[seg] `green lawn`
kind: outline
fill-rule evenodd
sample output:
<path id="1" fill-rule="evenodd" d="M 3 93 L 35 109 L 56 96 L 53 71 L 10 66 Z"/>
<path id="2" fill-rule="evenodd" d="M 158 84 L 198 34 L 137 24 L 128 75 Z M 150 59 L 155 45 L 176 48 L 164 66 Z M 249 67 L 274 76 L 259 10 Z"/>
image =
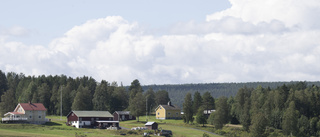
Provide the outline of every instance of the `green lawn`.
<path id="1" fill-rule="evenodd" d="M 132 132 L 128 130 L 122 130 L 114 131 L 103 129 L 84 129 L 86 128 L 79 129 L 65 125 L 66 117 L 62 117 L 60 120 L 60 116 L 47 116 L 48 119 L 51 119 L 51 122 L 49 122 L 44 125 L 22 124 L 0 124 L 0 136 L 23 137 L 65 137 L 76 136 L 99 137 L 106 137 L 104 136 L 113 137 L 124 137 L 119 133 L 125 133 L 130 137 L 141 137 L 144 131 L 134 131 Z M 206 129 L 192 125 L 184 124 L 182 120 L 157 120 L 154 116 L 150 116 L 148 121 L 154 121 L 159 123 L 159 128 L 170 130 L 172 130 L 174 137 L 197 137 L 202 136 L 204 132 L 196 129 L 191 129 L 193 128 Z M 140 118 L 141 123 L 135 120 L 120 122 L 120 126 L 128 128 L 137 127 L 143 127 L 146 120 L 145 116 Z M 208 134 L 212 137 L 215 137 L 215 135 Z"/>
<path id="2" fill-rule="evenodd" d="M 203 127 L 196 125 L 192 125 L 183 123 L 183 120 L 176 120 L 172 119 L 168 120 L 160 120 L 155 118 L 155 116 L 148 116 L 148 118 L 147 118 L 149 122 L 156 122 L 159 124 L 158 127 L 166 130 L 172 130 L 174 136 L 181 137 L 198 137 L 203 135 L 204 131 L 199 131 L 202 130 L 210 131 L 210 127 L 212 130 L 212 127 L 208 125 L 205 126 L 207 127 Z M 137 120 L 126 121 L 120 122 L 120 126 L 127 128 L 138 127 L 143 127 L 146 122 L 146 116 L 143 116 L 139 118 L 139 121 L 141 122 L 137 122 Z M 217 135 L 215 135 L 209 134 L 210 137 L 217 137 Z M 201 130 L 196 130 L 199 129 Z"/>
<path id="3" fill-rule="evenodd" d="M 104 129 L 84 129 L 86 128 L 79 129 L 65 125 L 66 119 L 66 117 L 62 117 L 61 121 L 59 116 L 47 116 L 48 119 L 51 119 L 51 122 L 49 122 L 44 125 L 22 124 L 0 124 L 0 136 L 4 136 L 25 137 L 67 137 L 79 135 L 78 136 L 99 137 L 106 137 L 104 136 L 113 137 L 123 137 L 119 134 L 123 132 L 120 130 L 116 131 L 112 131 Z M 132 137 L 138 136 L 139 135 L 126 135 Z"/>

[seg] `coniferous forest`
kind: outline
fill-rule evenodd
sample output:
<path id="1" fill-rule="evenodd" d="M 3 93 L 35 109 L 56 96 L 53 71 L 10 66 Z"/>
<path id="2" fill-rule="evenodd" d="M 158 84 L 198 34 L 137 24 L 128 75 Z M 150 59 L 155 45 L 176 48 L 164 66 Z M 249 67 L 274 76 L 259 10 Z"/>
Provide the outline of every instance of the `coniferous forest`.
<path id="1" fill-rule="evenodd" d="M 193 116 L 198 115 L 196 121 L 203 124 L 206 123 L 215 125 L 217 129 L 228 123 L 235 124 L 241 124 L 244 130 L 250 132 L 251 135 L 268 136 L 269 131 L 280 130 L 286 135 L 305 136 L 320 136 L 320 87 L 319 89 L 320 82 L 261 82 L 239 83 L 218 83 L 196 84 L 164 85 L 152 85 L 142 86 L 138 80 L 133 80 L 130 86 L 124 86 L 115 82 L 109 82 L 104 80 L 97 82 L 94 78 L 85 76 L 74 78 L 63 75 L 35 76 L 27 76 L 12 72 L 6 73 L 0 70 L 0 115 L 12 111 L 18 103 L 31 102 L 42 102 L 47 109 L 47 115 L 58 115 L 62 112 L 63 115 L 67 115 L 71 110 L 107 110 L 112 113 L 119 110 L 130 110 L 132 114 L 138 117 L 145 114 L 146 110 L 150 113 L 160 104 L 166 104 L 171 100 L 174 105 L 180 106 L 185 113 L 184 118 L 186 123 L 193 122 Z M 213 109 L 217 110 L 208 117 L 203 117 L 201 112 L 207 109 Z M 61 101 L 63 106 L 61 112 Z"/>
<path id="2" fill-rule="evenodd" d="M 235 124 L 241 124 L 244 130 L 249 132 L 251 136 L 269 136 L 274 133 L 273 137 L 278 135 L 273 131 L 281 130 L 283 134 L 287 136 L 291 135 L 296 136 L 320 136 L 320 122 L 319 118 L 320 114 L 319 107 L 320 109 L 320 90 L 319 86 L 313 85 L 308 86 L 306 82 L 296 82 L 298 83 L 287 85 L 283 85 L 272 89 L 259 86 L 255 88 L 242 87 L 237 93 L 235 97 L 231 96 L 229 98 L 223 97 L 217 97 L 215 107 L 216 111 L 209 116 L 208 123 L 215 125 L 216 128 L 222 128 L 223 125 L 228 123 Z"/>

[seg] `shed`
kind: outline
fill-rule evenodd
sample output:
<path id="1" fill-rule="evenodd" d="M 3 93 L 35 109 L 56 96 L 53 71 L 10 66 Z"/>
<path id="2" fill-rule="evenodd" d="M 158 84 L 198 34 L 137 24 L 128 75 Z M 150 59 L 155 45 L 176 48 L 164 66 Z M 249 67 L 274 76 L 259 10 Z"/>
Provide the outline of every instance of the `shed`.
<path id="1" fill-rule="evenodd" d="M 113 113 L 114 119 L 115 121 L 119 121 L 132 120 L 136 120 L 135 116 L 132 116 L 130 113 L 130 111 L 116 111 Z"/>
<path id="2" fill-rule="evenodd" d="M 155 130 L 158 129 L 158 124 L 155 122 L 147 122 L 145 125 L 145 127 L 151 130 Z"/>

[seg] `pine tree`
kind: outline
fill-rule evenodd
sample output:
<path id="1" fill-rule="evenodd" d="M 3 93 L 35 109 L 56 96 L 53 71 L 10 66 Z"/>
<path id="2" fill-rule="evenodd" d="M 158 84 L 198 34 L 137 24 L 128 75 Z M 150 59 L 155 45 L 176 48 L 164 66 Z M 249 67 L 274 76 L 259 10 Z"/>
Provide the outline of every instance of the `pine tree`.
<path id="1" fill-rule="evenodd" d="M 291 103 L 290 101 L 289 108 L 286 109 L 285 113 L 284 113 L 282 126 L 283 132 L 286 135 L 296 135 L 298 130 L 297 123 L 298 125 L 298 121 L 299 113 L 296 109 L 295 107 L 295 103 L 292 101 Z"/>
<path id="2" fill-rule="evenodd" d="M 157 91 L 155 94 L 155 98 L 156 106 L 161 105 L 167 104 L 170 100 L 168 92 L 165 90 L 159 90 L 161 91 Z"/>
<path id="3" fill-rule="evenodd" d="M 223 96 L 219 98 L 216 105 L 217 109 L 216 109 L 214 121 L 213 121 L 215 128 L 220 129 L 222 128 L 224 124 L 228 123 L 229 111 L 227 102 L 228 100 L 229 99 Z"/>
<path id="4" fill-rule="evenodd" d="M 266 136 L 265 131 L 266 127 L 268 123 L 268 122 L 264 114 L 260 112 L 259 112 L 255 114 L 254 114 L 253 118 L 251 122 L 250 131 L 251 133 L 249 134 L 253 137 L 257 137 L 257 136 L 261 137 L 265 137 Z"/>
<path id="5" fill-rule="evenodd" d="M 204 109 L 203 108 L 199 108 L 196 115 L 197 117 L 196 118 L 196 122 L 199 124 L 203 124 L 201 125 L 205 126 L 203 125 L 207 123 L 207 119 L 203 112 L 204 112 Z"/>
<path id="6" fill-rule="evenodd" d="M 51 97 L 50 91 L 50 87 L 45 83 L 44 83 L 38 88 L 39 98 L 39 102 L 44 103 L 42 104 L 46 107 L 44 108 L 49 108 L 50 104 L 50 95 Z"/>
<path id="7" fill-rule="evenodd" d="M 193 101 L 194 99 L 193 104 L 193 111 L 195 112 L 199 111 L 198 110 L 202 105 L 202 98 L 199 92 L 197 90 L 194 94 Z"/>
<path id="8" fill-rule="evenodd" d="M 107 110 L 108 103 L 109 99 L 108 90 L 108 85 L 109 85 L 107 81 L 102 80 L 100 84 L 100 85 L 97 86 L 95 92 L 93 96 L 93 100 L 92 101 L 94 106 L 94 110 L 102 111 L 103 110 Z"/>
<path id="9" fill-rule="evenodd" d="M 137 93 L 141 92 L 142 94 L 143 91 L 141 86 L 139 80 L 135 79 L 131 84 L 129 88 L 129 93 L 130 99 L 133 99 L 136 95 Z"/>
<path id="10" fill-rule="evenodd" d="M 145 99 L 142 94 L 141 92 L 138 92 L 133 99 L 130 99 L 129 107 L 130 113 L 131 114 L 136 117 L 137 117 L 138 122 L 139 120 L 139 116 L 141 116 L 145 114 L 146 108 Z"/>
<path id="11" fill-rule="evenodd" d="M 12 112 L 14 110 L 17 103 L 15 100 L 15 97 L 14 90 L 10 89 L 4 93 L 1 97 L 2 102 L 1 100 L 0 105 L 0 114 L 2 117 L 5 113 L 9 112 Z"/>
<path id="12" fill-rule="evenodd" d="M 247 99 L 244 104 L 244 106 L 242 112 L 240 116 L 240 122 L 242 125 L 244 130 L 247 131 L 249 130 L 250 122 L 251 124 L 250 109 L 250 99 Z"/>
<path id="13" fill-rule="evenodd" d="M 123 110 L 127 108 L 128 108 L 129 102 L 128 98 L 129 99 L 128 91 L 127 93 L 126 89 L 122 86 L 118 87 L 116 87 L 113 92 L 112 94 L 112 98 L 115 104 L 116 104 L 115 109 L 116 110 Z"/>
<path id="14" fill-rule="evenodd" d="M 184 114 L 185 122 L 188 123 L 192 121 L 193 121 L 193 114 L 192 101 L 192 97 L 191 93 L 188 92 L 185 97 L 183 105 L 183 110 Z"/>
<path id="15" fill-rule="evenodd" d="M 215 100 L 214 99 L 209 92 L 205 92 L 202 96 L 202 100 L 204 109 L 206 110 L 210 110 L 215 109 Z"/>
<path id="16" fill-rule="evenodd" d="M 92 102 L 92 101 L 89 89 L 86 87 L 85 89 L 81 84 L 77 90 L 76 97 L 75 97 L 73 102 L 72 105 L 72 110 L 91 110 Z"/>
<path id="17" fill-rule="evenodd" d="M 146 97 L 147 103 L 147 111 L 148 113 L 151 112 L 152 108 L 155 107 L 156 107 L 155 98 L 155 94 L 152 88 L 150 88 L 145 92 L 144 96 Z"/>
<path id="18" fill-rule="evenodd" d="M 5 73 L 3 73 L 0 69 L 0 96 L 8 89 L 7 80 Z M 0 101 L 1 103 L 1 98 Z"/>

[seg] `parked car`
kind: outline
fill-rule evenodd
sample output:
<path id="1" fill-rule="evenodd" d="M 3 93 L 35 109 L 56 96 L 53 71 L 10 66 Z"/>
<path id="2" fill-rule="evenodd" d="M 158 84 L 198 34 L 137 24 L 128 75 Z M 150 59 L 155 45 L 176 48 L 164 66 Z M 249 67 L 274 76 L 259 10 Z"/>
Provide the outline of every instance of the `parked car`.
<path id="1" fill-rule="evenodd" d="M 170 130 L 161 130 L 159 134 L 157 135 L 162 136 L 172 136 L 172 131 Z"/>

